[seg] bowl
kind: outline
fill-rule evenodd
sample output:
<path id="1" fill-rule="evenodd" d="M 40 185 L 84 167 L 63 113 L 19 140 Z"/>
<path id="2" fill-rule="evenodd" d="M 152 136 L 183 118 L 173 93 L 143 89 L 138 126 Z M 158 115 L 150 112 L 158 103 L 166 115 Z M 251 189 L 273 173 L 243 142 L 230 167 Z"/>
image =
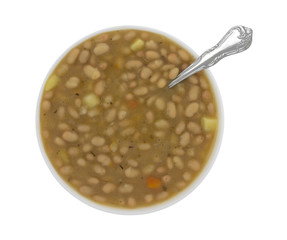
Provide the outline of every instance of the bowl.
<path id="1" fill-rule="evenodd" d="M 38 143 L 43 157 L 48 167 L 53 175 L 57 180 L 70 194 L 91 207 L 110 213 L 130 215 L 151 213 L 168 207 L 183 199 L 187 196 L 199 185 L 209 172 L 217 156 L 221 144 L 223 133 L 224 116 L 223 115 L 223 107 L 220 93 L 214 78 L 209 70 L 204 70 L 209 79 L 213 89 L 217 104 L 218 118 L 219 121 L 218 126 L 217 138 L 213 147 L 213 150 L 204 168 L 193 182 L 181 192 L 169 199 L 161 203 L 150 206 L 132 209 L 113 207 L 96 203 L 81 195 L 71 187 L 61 178 L 52 165 L 45 151 L 40 134 L 40 104 L 45 84 L 52 71 L 69 51 L 82 42 L 98 34 L 111 31 L 120 30 L 132 29 L 153 32 L 165 36 L 184 48 L 186 50 L 190 52 L 194 57 L 198 56 L 188 45 L 176 38 L 164 32 L 152 28 L 137 26 L 120 26 L 116 27 L 108 28 L 97 31 L 83 38 L 75 43 L 64 52 L 57 60 L 50 69 L 43 83 L 39 94 L 36 113 L 36 128 Z"/>

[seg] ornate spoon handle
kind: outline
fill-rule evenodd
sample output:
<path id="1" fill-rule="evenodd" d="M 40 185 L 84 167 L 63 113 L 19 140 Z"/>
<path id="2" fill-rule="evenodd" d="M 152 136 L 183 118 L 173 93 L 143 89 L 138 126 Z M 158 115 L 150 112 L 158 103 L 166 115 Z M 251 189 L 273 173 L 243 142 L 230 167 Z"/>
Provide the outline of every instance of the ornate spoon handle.
<path id="1" fill-rule="evenodd" d="M 188 77 L 197 72 L 210 67 L 214 65 L 219 61 L 225 57 L 231 55 L 241 52 L 249 48 L 252 42 L 252 29 L 242 26 L 235 26 L 229 30 L 219 42 L 218 44 L 211 48 L 206 51 L 200 56 L 189 66 L 174 79 L 168 86 L 170 88 L 174 86 Z"/>

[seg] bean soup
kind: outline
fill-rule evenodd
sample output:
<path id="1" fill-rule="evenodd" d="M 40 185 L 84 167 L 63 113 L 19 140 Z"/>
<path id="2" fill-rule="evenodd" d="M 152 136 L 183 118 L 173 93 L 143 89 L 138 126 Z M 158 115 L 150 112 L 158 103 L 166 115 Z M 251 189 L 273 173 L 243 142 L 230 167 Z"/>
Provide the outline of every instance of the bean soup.
<path id="1" fill-rule="evenodd" d="M 60 177 L 72 188 L 80 194 L 94 202 L 114 207 L 127 208 L 145 207 L 166 201 L 185 189 L 195 180 L 208 161 L 217 137 L 218 121 L 217 104 L 213 90 L 208 78 L 203 71 L 198 73 L 170 89 L 166 85 L 194 61 L 194 57 L 186 50 L 163 35 L 145 31 L 130 29 L 102 33 L 83 42 L 68 52 L 51 73 L 44 87 L 40 104 L 40 131 L 43 145 L 47 156 Z"/>

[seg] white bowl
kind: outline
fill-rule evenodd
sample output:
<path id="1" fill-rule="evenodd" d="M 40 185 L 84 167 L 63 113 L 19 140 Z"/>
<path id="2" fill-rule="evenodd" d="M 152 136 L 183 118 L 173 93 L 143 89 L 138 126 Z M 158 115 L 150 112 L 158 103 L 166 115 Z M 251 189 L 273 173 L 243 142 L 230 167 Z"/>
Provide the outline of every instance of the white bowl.
<path id="1" fill-rule="evenodd" d="M 40 109 L 40 104 L 41 98 L 45 84 L 48 78 L 54 69 L 58 64 L 70 50 L 82 42 L 92 37 L 101 33 L 118 30 L 130 29 L 134 29 L 152 32 L 163 35 L 175 42 L 191 53 L 194 57 L 198 56 L 189 46 L 181 41 L 170 35 L 161 31 L 146 27 L 136 26 L 117 26 L 119 27 L 106 28 L 89 35 L 83 38 L 75 43 L 63 53 L 53 65 L 50 69 L 42 85 L 38 99 L 36 114 L 36 127 L 37 137 L 40 149 L 43 156 L 47 165 L 54 176 L 61 185 L 70 193 L 75 197 L 90 206 L 100 210 L 112 213 L 129 215 L 142 214 L 150 213 L 156 211 L 163 209 L 172 205 L 179 201 L 191 193 L 201 182 L 205 178 L 212 166 L 215 160 L 219 150 L 222 141 L 224 120 L 223 107 L 221 98 L 220 93 L 217 86 L 213 76 L 209 70 L 205 70 L 208 77 L 213 88 L 217 104 L 218 117 L 219 121 L 218 132 L 216 141 L 209 159 L 204 168 L 200 173 L 198 177 L 186 188 L 182 191 L 173 197 L 161 203 L 156 204 L 151 206 L 138 208 L 134 209 L 129 209 L 112 207 L 98 204 L 84 197 L 78 193 L 65 182 L 58 174 L 52 165 L 47 156 L 43 146 L 40 134 L 40 121 L 39 117 Z"/>

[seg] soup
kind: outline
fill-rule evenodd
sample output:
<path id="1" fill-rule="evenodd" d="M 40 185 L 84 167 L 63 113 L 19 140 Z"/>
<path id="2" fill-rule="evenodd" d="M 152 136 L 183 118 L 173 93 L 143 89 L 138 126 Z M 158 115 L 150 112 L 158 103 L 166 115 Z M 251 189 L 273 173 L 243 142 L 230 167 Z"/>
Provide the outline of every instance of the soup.
<path id="1" fill-rule="evenodd" d="M 164 36 L 150 32 L 131 29 L 102 33 L 83 42 L 68 52 L 53 70 L 45 84 L 40 103 L 40 133 L 46 154 L 57 173 L 72 189 L 93 202 L 119 208 L 137 208 L 158 204 L 171 198 L 188 187 L 198 176 L 208 161 L 217 137 L 218 122 L 217 105 L 212 87 L 204 72 L 198 73 L 170 89 L 166 86 L 181 71 L 194 61 L 194 57 L 179 45 Z"/>

